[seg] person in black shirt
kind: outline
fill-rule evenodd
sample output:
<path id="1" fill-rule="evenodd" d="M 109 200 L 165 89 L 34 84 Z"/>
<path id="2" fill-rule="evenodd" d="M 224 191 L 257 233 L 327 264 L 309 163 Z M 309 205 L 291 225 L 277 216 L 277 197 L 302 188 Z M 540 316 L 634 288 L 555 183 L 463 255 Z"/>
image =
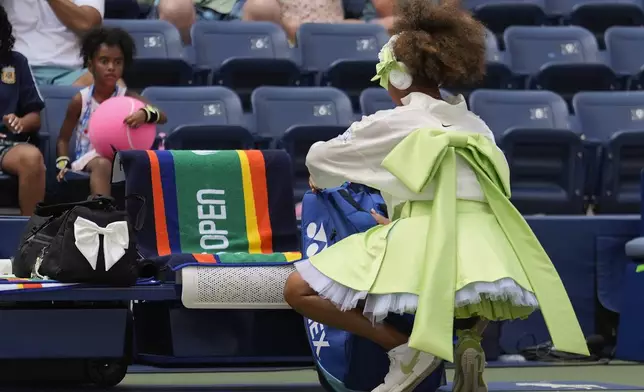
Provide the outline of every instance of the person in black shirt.
<path id="1" fill-rule="evenodd" d="M 0 116 L 2 120 L 0 127 L 0 171 L 17 176 L 19 181 L 19 201 L 21 213 L 25 215 L 31 215 L 37 203 L 43 199 L 45 194 L 45 168 L 43 156 L 39 149 L 30 143 L 40 127 L 40 112 L 44 107 L 44 103 L 37 88 L 27 60 L 23 55 L 12 50 L 15 41 L 12 26 L 9 22 L 5 9 L 0 5 Z"/>

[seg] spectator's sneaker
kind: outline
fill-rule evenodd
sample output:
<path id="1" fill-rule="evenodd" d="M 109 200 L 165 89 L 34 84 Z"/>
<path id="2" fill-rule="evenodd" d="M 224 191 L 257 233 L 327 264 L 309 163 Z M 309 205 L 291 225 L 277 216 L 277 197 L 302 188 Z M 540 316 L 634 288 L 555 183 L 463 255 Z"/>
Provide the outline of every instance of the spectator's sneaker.
<path id="1" fill-rule="evenodd" d="M 455 370 L 453 384 L 453 392 L 487 392 L 488 389 L 483 377 L 485 366 L 485 355 L 480 343 L 482 338 L 474 329 L 468 330 L 457 331 L 458 339 L 454 354 L 454 360 Z"/>
<path id="2" fill-rule="evenodd" d="M 413 349 L 406 344 L 404 344 L 389 351 L 390 365 L 389 371 L 384 380 L 384 383 L 377 387 L 371 392 L 407 392 L 411 391 L 433 372 L 440 364 L 441 360 L 430 354 Z"/>

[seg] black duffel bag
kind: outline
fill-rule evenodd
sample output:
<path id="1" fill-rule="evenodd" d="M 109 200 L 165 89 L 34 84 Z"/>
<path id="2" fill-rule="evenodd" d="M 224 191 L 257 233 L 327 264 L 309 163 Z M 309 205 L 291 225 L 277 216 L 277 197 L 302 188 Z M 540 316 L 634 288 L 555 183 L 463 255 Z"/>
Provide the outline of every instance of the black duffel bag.
<path id="1" fill-rule="evenodd" d="M 67 283 L 81 283 L 102 284 L 114 286 L 130 286 L 135 284 L 139 276 L 139 254 L 136 247 L 135 232 L 139 230 L 144 221 L 144 198 L 137 196 L 131 196 L 141 201 L 141 207 L 136 215 L 136 226 L 130 223 L 126 212 L 116 208 L 114 199 L 102 196 L 95 196 L 81 202 L 47 205 L 39 204 L 28 224 L 12 263 L 13 275 L 24 278 L 41 277 Z"/>

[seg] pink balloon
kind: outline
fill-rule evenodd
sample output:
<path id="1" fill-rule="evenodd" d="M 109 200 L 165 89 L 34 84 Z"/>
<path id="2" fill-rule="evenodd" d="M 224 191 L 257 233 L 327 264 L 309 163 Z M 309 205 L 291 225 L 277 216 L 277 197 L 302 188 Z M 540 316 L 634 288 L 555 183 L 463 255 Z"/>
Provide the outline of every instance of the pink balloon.
<path id="1" fill-rule="evenodd" d="M 122 97 L 112 97 L 100 104 L 91 116 L 88 125 L 88 135 L 92 145 L 100 155 L 109 159 L 113 159 L 114 153 L 113 148 L 118 151 L 125 150 L 146 150 L 152 148 L 156 134 L 156 128 L 155 124 L 144 124 L 135 129 L 123 124 L 126 117 L 144 107 L 144 103 L 136 99 L 124 96 Z"/>

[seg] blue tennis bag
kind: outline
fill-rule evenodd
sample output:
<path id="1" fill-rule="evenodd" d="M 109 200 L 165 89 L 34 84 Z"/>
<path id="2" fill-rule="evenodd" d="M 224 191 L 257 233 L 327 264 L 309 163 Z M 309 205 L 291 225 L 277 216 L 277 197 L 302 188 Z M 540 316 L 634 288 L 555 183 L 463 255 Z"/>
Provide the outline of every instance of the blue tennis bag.
<path id="1" fill-rule="evenodd" d="M 322 385 L 329 391 L 344 392 L 370 391 L 382 383 L 389 368 L 389 361 L 386 351 L 376 344 L 368 340 L 305 318 L 305 327 Z M 383 216 L 387 216 L 386 205 L 379 192 L 361 185 L 347 183 L 340 187 L 327 189 L 316 194 L 309 192 L 305 194 L 302 204 L 302 252 L 305 257 L 309 257 L 320 252 L 327 247 L 352 234 L 365 231 L 377 224 L 369 211 L 374 209 Z M 436 371 L 415 389 L 416 392 L 434 392 L 445 383 L 445 373 L 442 364 Z M 413 316 L 391 314 L 386 320 L 401 331 L 410 334 L 413 323 Z"/>

